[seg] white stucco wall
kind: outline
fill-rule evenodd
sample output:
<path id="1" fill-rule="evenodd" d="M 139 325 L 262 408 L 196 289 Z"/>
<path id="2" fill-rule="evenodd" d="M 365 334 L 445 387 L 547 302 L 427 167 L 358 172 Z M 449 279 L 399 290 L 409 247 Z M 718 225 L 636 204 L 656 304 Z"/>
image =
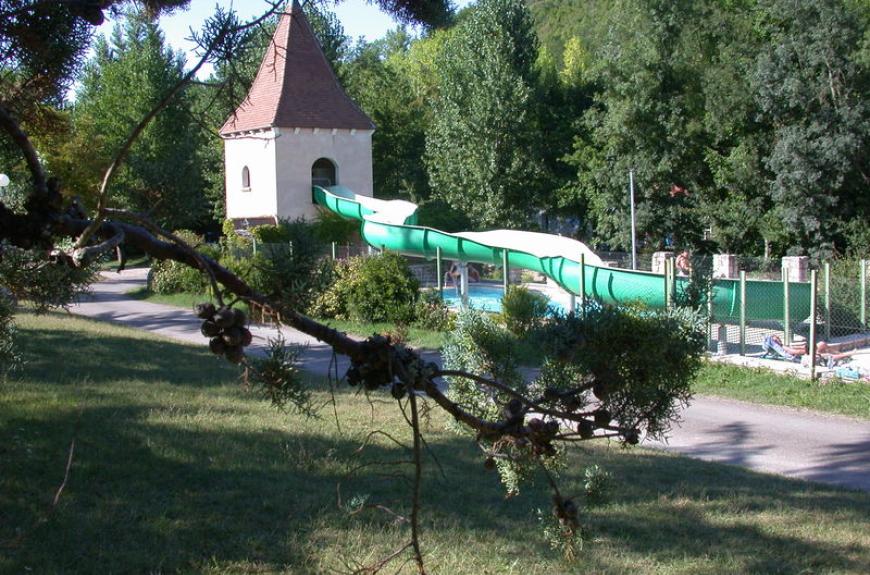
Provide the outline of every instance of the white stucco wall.
<path id="1" fill-rule="evenodd" d="M 229 219 L 237 219 L 274 217 L 277 213 L 276 138 L 275 132 L 269 131 L 245 136 L 235 136 L 224 139 L 225 165 L 226 212 Z M 245 166 L 249 168 L 251 186 L 249 191 L 243 190 L 242 181 L 242 173 Z"/>
<path id="2" fill-rule="evenodd" d="M 372 130 L 324 130 L 282 128 L 276 141 L 278 199 L 277 204 L 277 213 L 280 218 L 293 219 L 298 217 L 315 218 L 317 211 L 311 200 L 311 167 L 318 158 L 327 158 L 335 164 L 337 184 L 343 185 L 360 195 L 373 196 L 372 153 L 371 144 Z"/>

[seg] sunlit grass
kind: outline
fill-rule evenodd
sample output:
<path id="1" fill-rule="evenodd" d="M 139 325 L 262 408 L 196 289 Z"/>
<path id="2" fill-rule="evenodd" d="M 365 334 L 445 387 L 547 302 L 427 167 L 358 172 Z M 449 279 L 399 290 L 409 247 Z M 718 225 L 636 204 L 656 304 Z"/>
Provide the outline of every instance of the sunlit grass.
<path id="1" fill-rule="evenodd" d="M 131 258 L 125 262 L 125 268 L 128 269 L 150 266 L 151 264 L 151 258 L 145 255 L 137 256 Z M 118 260 L 110 257 L 105 257 L 99 262 L 99 270 L 110 271 L 118 270 Z"/>
<path id="2" fill-rule="evenodd" d="M 712 362 L 707 362 L 700 371 L 693 386 L 695 393 L 720 396 L 759 403 L 811 409 L 826 412 L 870 419 L 870 385 L 859 382 L 824 381 L 815 382 L 758 368 L 755 369 Z"/>
<path id="3" fill-rule="evenodd" d="M 210 301 L 207 295 L 184 292 L 172 294 L 161 294 L 152 292 L 144 287 L 127 292 L 127 295 L 133 299 L 162 304 L 169 305 L 190 310 L 198 303 L 205 301 Z"/>

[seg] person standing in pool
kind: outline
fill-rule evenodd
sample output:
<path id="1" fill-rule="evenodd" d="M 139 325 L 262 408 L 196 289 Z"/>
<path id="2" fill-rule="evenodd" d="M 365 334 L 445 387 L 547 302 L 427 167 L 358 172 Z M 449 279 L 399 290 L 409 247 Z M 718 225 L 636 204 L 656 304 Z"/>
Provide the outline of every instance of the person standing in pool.
<path id="1" fill-rule="evenodd" d="M 461 267 L 460 262 L 454 260 L 446 273 L 445 272 L 444 281 L 445 285 L 452 284 L 456 289 L 458 295 L 460 291 L 460 287 Z M 467 264 L 468 276 L 470 282 L 480 282 L 480 277 L 479 272 L 471 265 Z"/>

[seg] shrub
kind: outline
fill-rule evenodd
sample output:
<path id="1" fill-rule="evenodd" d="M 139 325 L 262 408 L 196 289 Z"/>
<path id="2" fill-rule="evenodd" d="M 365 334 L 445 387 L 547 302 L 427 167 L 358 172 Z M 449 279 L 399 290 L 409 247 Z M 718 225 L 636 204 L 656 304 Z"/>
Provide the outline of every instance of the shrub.
<path id="1" fill-rule="evenodd" d="M 284 228 L 280 225 L 265 224 L 251 228 L 251 234 L 258 242 L 269 243 L 287 243 L 290 239 Z"/>
<path id="2" fill-rule="evenodd" d="M 418 297 L 419 283 L 411 272 L 405 259 L 399 255 L 391 253 L 383 253 L 375 256 L 362 258 L 356 274 L 349 279 L 347 309 L 350 318 L 358 321 L 371 322 L 398 322 L 407 323 L 413 320 L 414 308 Z"/>
<path id="3" fill-rule="evenodd" d="M 263 280 L 260 272 L 263 256 L 259 254 L 256 256 L 245 256 L 239 257 L 231 252 L 222 256 L 219 263 L 244 281 L 255 290 L 262 291 Z"/>
<path id="4" fill-rule="evenodd" d="M 312 308 L 313 313 L 321 317 L 331 317 L 366 322 L 386 322 L 407 323 L 413 320 L 419 287 L 419 283 L 412 274 L 404 258 L 395 254 L 385 253 L 375 256 L 353 258 L 336 264 L 334 278 L 330 287 L 317 297 Z"/>
<path id="5" fill-rule="evenodd" d="M 347 283 L 346 278 L 353 273 L 349 268 L 353 263 L 357 263 L 360 258 L 352 258 L 348 260 L 340 260 L 335 262 L 332 271 L 331 281 L 327 287 L 315 295 L 308 312 L 315 317 L 327 319 L 332 318 L 347 319 Z"/>
<path id="6" fill-rule="evenodd" d="M 516 335 L 523 335 L 541 325 L 549 310 L 549 300 L 544 295 L 521 286 L 510 286 L 502 299 L 502 317 L 507 329 Z"/>
<path id="7" fill-rule="evenodd" d="M 523 388 L 523 383 L 516 360 L 516 338 L 504 328 L 496 323 L 489 314 L 471 308 L 461 310 L 456 316 L 454 329 L 447 337 L 441 354 L 446 369 L 466 371 L 481 376 L 492 376 L 513 387 Z M 500 407 L 493 402 L 490 390 L 478 387 L 473 381 L 463 378 L 449 378 L 448 394 L 453 400 L 467 406 L 475 416 L 498 419 Z"/>
<path id="8" fill-rule="evenodd" d="M 222 223 L 222 231 L 223 235 L 221 242 L 222 252 L 234 254 L 238 252 L 248 253 L 251 248 L 251 238 L 241 234 L 236 231 L 234 221 L 227 219 Z"/>
<path id="9" fill-rule="evenodd" d="M 447 335 L 442 354 L 445 369 L 464 371 L 483 377 L 492 377 L 520 392 L 527 388 L 516 363 L 516 338 L 503 327 L 495 322 L 490 315 L 476 309 L 464 309 L 457 314 L 455 328 Z M 498 422 L 502 417 L 503 403 L 509 398 L 504 394 L 495 393 L 492 389 L 481 386 L 471 379 L 460 377 L 448 377 L 448 396 L 474 416 Z M 526 454 L 513 450 L 510 457 L 493 461 L 502 482 L 510 494 L 518 494 L 520 483 L 529 476 L 534 467 Z M 461 433 L 469 431 L 462 424 L 450 423 L 451 428 Z"/>
<path id="10" fill-rule="evenodd" d="M 261 226 L 253 230 L 265 242 L 258 254 L 255 264 L 258 273 L 257 288 L 271 297 L 301 312 L 308 312 L 318 294 L 326 290 L 333 278 L 332 263 L 322 256 L 323 244 L 316 237 L 314 224 L 301 219 L 293 221 L 281 221 L 278 226 Z"/>
<path id="11" fill-rule="evenodd" d="M 315 225 L 302 219 L 292 220 L 282 220 L 276 225 L 263 225 L 252 228 L 251 235 L 259 244 L 255 255 L 249 241 L 234 233 L 227 234 L 224 244 L 224 254 L 220 261 L 222 265 L 237 275 L 254 289 L 267 295 L 271 299 L 303 313 L 311 313 L 314 303 L 322 293 L 328 290 L 334 276 L 332 262 L 322 256 L 323 244 L 316 238 Z"/>
<path id="12" fill-rule="evenodd" d="M 583 484 L 587 503 L 595 505 L 605 503 L 609 500 L 611 492 L 613 488 L 612 475 L 597 465 L 585 467 Z"/>
<path id="13" fill-rule="evenodd" d="M 360 227 L 360 222 L 353 220 L 348 220 L 331 211 L 320 208 L 314 226 L 314 233 L 316 238 L 322 242 L 327 243 L 331 242 L 342 243 L 346 243 L 350 241 L 358 231 Z"/>
<path id="14" fill-rule="evenodd" d="M 173 260 L 163 260 L 154 263 L 148 276 L 148 288 L 150 292 L 161 294 L 186 293 L 202 293 L 206 290 L 207 280 L 200 270 Z"/>
<path id="15" fill-rule="evenodd" d="M 220 260 L 222 253 L 221 246 L 217 243 L 203 243 L 196 249 L 199 253 L 216 261 Z"/>
<path id="16" fill-rule="evenodd" d="M 415 314 L 415 320 L 417 324 L 426 329 L 441 331 L 448 331 L 454 326 L 453 315 L 436 290 L 424 291 L 416 305 Z"/>
<path id="17" fill-rule="evenodd" d="M 203 293 L 207 286 L 207 279 L 200 270 L 172 260 L 163 260 L 154 263 L 148 277 L 148 289 L 154 293 L 163 294 L 168 294 L 185 292 L 190 293 Z M 197 250 L 202 249 L 202 238 L 196 234 L 187 230 L 178 230 L 173 233 Z"/>
<path id="18" fill-rule="evenodd" d="M 653 310 L 639 306 L 619 308 L 590 304 L 582 315 L 555 317 L 541 334 L 548 358 L 558 358 L 553 364 L 561 369 L 553 371 L 547 385 L 557 388 L 568 388 L 576 385 L 577 376 L 570 372 L 575 369 L 591 378 L 594 383 L 592 391 L 621 427 L 634 427 L 637 421 L 645 420 L 647 433 L 655 438 L 666 431 L 674 416 L 674 403 L 686 403 L 691 394 L 690 386 L 701 364 L 706 345 L 705 324 L 702 316 L 689 308 L 675 308 L 671 310 Z"/>
<path id="19" fill-rule="evenodd" d="M 506 387 L 533 397 L 547 410 L 566 410 L 572 413 L 590 415 L 576 429 L 580 437 L 591 437 L 597 428 L 610 434 L 617 425 L 626 444 L 637 444 L 644 430 L 650 437 L 660 438 L 675 418 L 680 404 L 685 405 L 691 394 L 690 385 L 701 364 L 705 345 L 704 320 L 688 307 L 659 312 L 642 308 L 614 308 L 590 303 L 581 315 L 555 316 L 540 333 L 543 363 L 540 373 L 533 382 L 525 382 L 516 364 L 517 337 L 478 310 L 464 310 L 458 314 L 455 329 L 448 335 L 442 354 L 445 368 L 497 379 L 501 386 L 490 385 L 468 377 L 448 376 L 448 395 L 473 416 L 516 426 L 525 421 L 531 430 L 535 418 L 538 426 L 561 423 L 554 416 L 543 422 L 541 417 L 526 413 Z M 564 463 L 558 449 L 524 442 L 489 441 L 479 434 L 478 441 L 490 457 L 489 467 L 496 469 L 509 493 L 516 493 L 521 482 L 539 465 L 535 455 L 544 454 L 543 464 L 553 471 Z M 592 469 L 586 475 L 585 488 L 588 504 L 606 499 L 609 477 L 599 469 Z M 462 424 L 450 423 L 455 429 L 470 431 Z"/>

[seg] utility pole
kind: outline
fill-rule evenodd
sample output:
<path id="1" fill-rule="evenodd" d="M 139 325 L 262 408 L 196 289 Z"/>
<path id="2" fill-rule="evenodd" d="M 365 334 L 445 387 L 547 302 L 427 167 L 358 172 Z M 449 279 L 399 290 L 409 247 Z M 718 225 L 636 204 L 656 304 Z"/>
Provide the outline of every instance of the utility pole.
<path id="1" fill-rule="evenodd" d="M 630 200 L 631 222 L 631 241 L 632 269 L 637 270 L 637 257 L 636 234 L 636 224 L 635 201 L 634 181 L 633 174 L 633 169 L 630 169 L 629 173 L 630 185 Z"/>

